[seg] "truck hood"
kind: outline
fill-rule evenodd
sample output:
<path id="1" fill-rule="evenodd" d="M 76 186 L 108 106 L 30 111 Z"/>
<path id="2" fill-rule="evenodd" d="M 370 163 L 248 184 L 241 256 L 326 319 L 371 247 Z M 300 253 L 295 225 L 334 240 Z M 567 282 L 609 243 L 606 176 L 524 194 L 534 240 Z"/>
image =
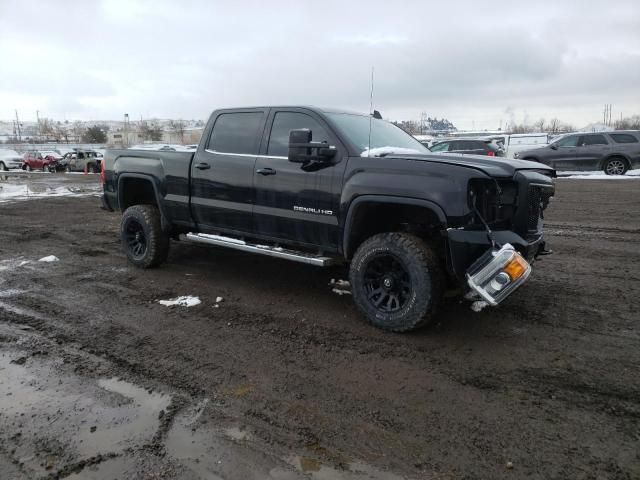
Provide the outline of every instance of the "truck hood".
<path id="1" fill-rule="evenodd" d="M 555 176 L 555 170 L 543 164 L 536 162 L 514 159 L 506 159 L 499 157 L 492 157 L 481 155 L 451 154 L 434 154 L 414 155 L 390 155 L 386 158 L 400 158 L 410 160 L 434 162 L 441 163 L 479 170 L 493 177 L 512 177 L 519 170 L 535 170 L 548 173 Z"/>

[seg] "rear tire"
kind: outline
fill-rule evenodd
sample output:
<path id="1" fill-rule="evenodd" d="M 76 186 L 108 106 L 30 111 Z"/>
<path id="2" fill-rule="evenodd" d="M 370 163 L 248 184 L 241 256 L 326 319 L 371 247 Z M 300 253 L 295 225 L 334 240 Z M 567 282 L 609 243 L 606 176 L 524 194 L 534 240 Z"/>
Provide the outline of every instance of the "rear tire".
<path id="1" fill-rule="evenodd" d="M 4 163 L 5 162 L 0 162 L 0 171 L 4 171 L 2 172 L 8 171 L 8 169 Z"/>
<path id="2" fill-rule="evenodd" d="M 34 169 L 29 165 L 27 165 L 25 169 L 26 171 L 30 172 Z"/>
<path id="3" fill-rule="evenodd" d="M 136 205 L 129 208 L 124 212 L 120 227 L 122 245 L 130 262 L 137 267 L 143 269 L 156 267 L 165 261 L 168 255 L 170 242 L 169 236 L 162 230 L 160 213 L 157 207 L 150 205 Z"/>
<path id="4" fill-rule="evenodd" d="M 426 325 L 432 321 L 442 298 L 444 281 L 441 265 L 437 257 L 422 239 L 413 235 L 401 233 L 383 233 L 374 236 L 362 243 L 356 252 L 352 261 L 349 275 L 354 303 L 371 324 L 384 330 L 395 332 L 406 332 Z"/>
<path id="5" fill-rule="evenodd" d="M 628 166 L 626 160 L 622 158 L 618 157 L 614 157 L 606 161 L 603 169 L 606 175 L 623 175 L 628 171 Z"/>

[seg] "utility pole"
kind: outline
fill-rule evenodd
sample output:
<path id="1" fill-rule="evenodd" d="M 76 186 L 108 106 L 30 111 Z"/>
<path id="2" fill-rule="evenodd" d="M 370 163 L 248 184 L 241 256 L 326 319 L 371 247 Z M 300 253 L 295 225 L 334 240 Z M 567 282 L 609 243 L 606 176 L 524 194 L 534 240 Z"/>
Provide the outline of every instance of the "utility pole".
<path id="1" fill-rule="evenodd" d="M 21 141 L 21 132 L 19 120 L 17 109 L 15 111 L 16 119 L 16 123 L 18 134 L 18 139 L 20 143 Z"/>
<path id="2" fill-rule="evenodd" d="M 38 135 L 41 142 L 42 138 L 41 126 L 39 116 L 39 110 L 36 110 L 37 123 L 38 131 Z"/>
<path id="3" fill-rule="evenodd" d="M 130 114 L 126 113 L 124 115 L 124 135 L 123 144 L 127 146 L 128 146 L 128 129 L 129 115 Z"/>

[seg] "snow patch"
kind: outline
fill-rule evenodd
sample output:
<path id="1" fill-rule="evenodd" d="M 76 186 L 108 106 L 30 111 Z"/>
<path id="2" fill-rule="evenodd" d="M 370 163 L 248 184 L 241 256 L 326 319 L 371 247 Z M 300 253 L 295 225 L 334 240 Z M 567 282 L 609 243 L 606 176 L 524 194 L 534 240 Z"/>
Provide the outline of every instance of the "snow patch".
<path id="1" fill-rule="evenodd" d="M 329 283 L 329 286 L 333 287 L 332 292 L 337 294 L 341 296 L 344 295 L 351 295 L 352 293 L 350 290 L 350 282 L 346 280 L 332 278 Z"/>
<path id="2" fill-rule="evenodd" d="M 160 304 L 168 307 L 175 306 L 179 306 L 190 307 L 195 306 L 201 304 L 201 300 L 197 297 L 191 296 L 181 296 L 176 298 L 167 300 L 157 300 Z"/>
<path id="3" fill-rule="evenodd" d="M 70 187 L 65 187 L 61 186 L 57 187 L 34 188 L 27 185 L 0 184 L 0 203 L 37 198 L 59 197 L 72 196 L 86 196 L 98 194 L 101 187 L 97 185 L 96 186 Z"/>
<path id="4" fill-rule="evenodd" d="M 385 146 L 365 150 L 359 155 L 362 157 L 378 157 L 383 155 L 402 154 L 421 154 L 425 153 L 414 149 L 398 147 L 389 146 Z"/>
<path id="5" fill-rule="evenodd" d="M 556 172 L 559 178 L 581 179 L 602 180 L 640 180 L 640 169 L 628 170 L 625 175 L 606 175 L 602 170 L 594 171 L 562 171 Z"/>
<path id="6" fill-rule="evenodd" d="M 219 303 L 223 301 L 223 297 L 219 296 L 217 296 L 215 301 L 217 302 L 215 303 Z"/>
<path id="7" fill-rule="evenodd" d="M 489 305 L 486 301 L 480 300 L 478 301 L 474 301 L 471 305 L 471 309 L 475 312 L 480 312 Z"/>
<path id="8" fill-rule="evenodd" d="M 39 259 L 38 261 L 41 262 L 55 262 L 59 261 L 59 258 L 54 255 L 50 255 Z"/>
<path id="9" fill-rule="evenodd" d="M 333 288 L 332 291 L 332 292 L 337 294 L 341 296 L 344 295 L 350 295 L 352 294 L 351 291 L 337 288 Z"/>

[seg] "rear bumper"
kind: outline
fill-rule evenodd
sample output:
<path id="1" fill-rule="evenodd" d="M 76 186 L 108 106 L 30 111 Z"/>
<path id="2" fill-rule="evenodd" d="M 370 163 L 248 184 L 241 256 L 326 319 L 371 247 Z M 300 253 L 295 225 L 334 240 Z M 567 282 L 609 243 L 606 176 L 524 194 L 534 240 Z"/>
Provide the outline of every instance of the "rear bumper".
<path id="1" fill-rule="evenodd" d="M 451 274 L 461 283 L 466 283 L 466 276 L 469 268 L 492 247 L 491 243 L 485 231 L 454 229 L 447 230 L 448 246 L 447 264 Z M 545 249 L 545 242 L 542 234 L 528 241 L 512 231 L 494 231 L 493 235 L 497 243 L 501 245 L 510 244 L 530 263 Z"/>

